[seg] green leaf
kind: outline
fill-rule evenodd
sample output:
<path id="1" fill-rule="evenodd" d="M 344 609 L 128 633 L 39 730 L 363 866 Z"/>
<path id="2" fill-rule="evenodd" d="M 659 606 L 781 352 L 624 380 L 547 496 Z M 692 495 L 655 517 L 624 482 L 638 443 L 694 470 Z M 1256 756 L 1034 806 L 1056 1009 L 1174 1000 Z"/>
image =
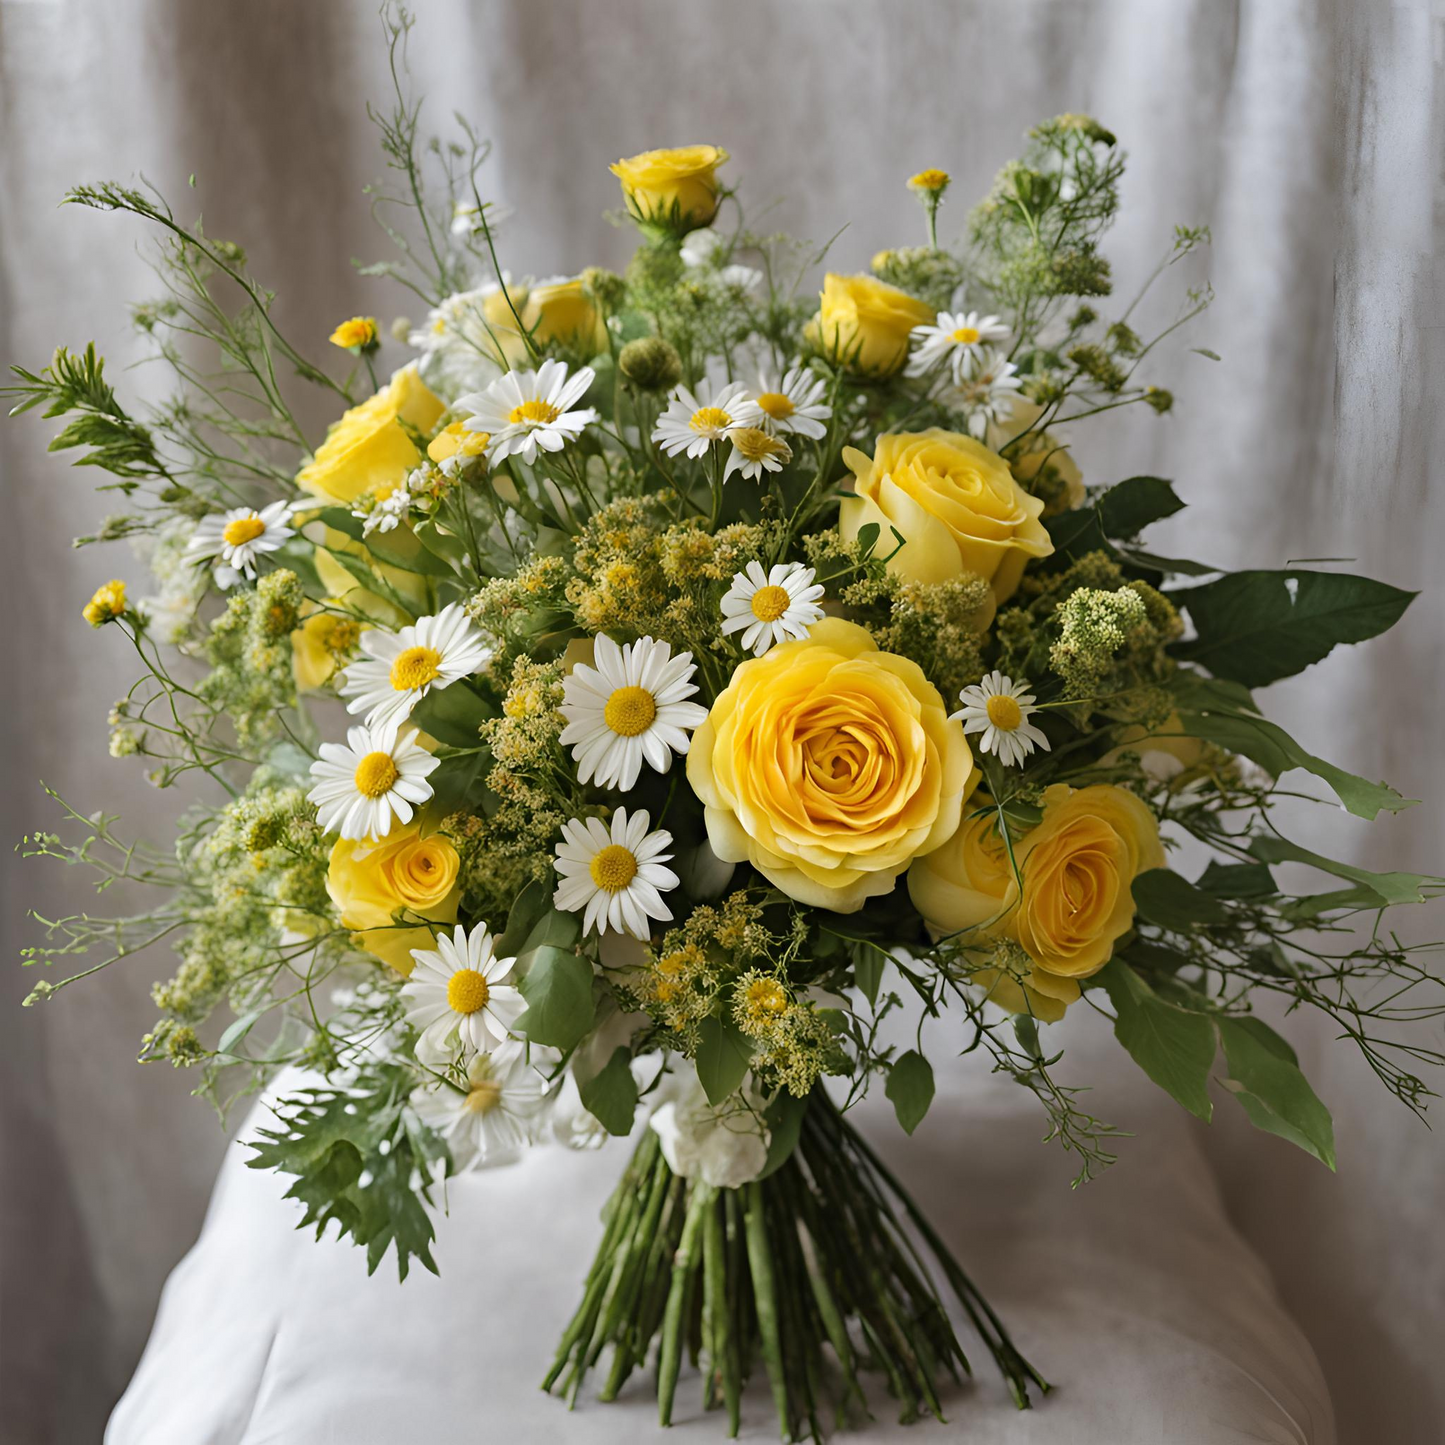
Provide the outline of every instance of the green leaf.
<path id="1" fill-rule="evenodd" d="M 1400 872 L 1376 873 L 1329 859 L 1278 836 L 1262 835 L 1250 839 L 1249 852 L 1265 864 L 1289 861 L 1305 864 L 1358 885 L 1377 900 L 1375 906 L 1388 906 L 1424 902 L 1437 891 L 1443 880 L 1430 876 Z"/>
<path id="2" fill-rule="evenodd" d="M 546 945 L 532 951 L 521 960 L 526 969 L 517 983 L 528 1006 L 514 1027 L 534 1042 L 567 1051 L 574 1047 L 592 1025 L 594 1015 L 592 966 L 587 960 L 562 948 Z"/>
<path id="3" fill-rule="evenodd" d="M 526 951 L 526 941 L 533 928 L 544 915 L 552 910 L 552 891 L 542 880 L 534 880 L 528 882 L 515 897 L 509 910 L 506 927 L 496 940 L 495 951 L 498 957 L 518 957 Z"/>
<path id="4" fill-rule="evenodd" d="M 935 1089 L 933 1070 L 925 1057 L 915 1050 L 909 1050 L 900 1056 L 890 1068 L 884 1092 L 893 1104 L 899 1123 L 906 1133 L 911 1136 L 926 1115 L 934 1097 Z"/>
<path id="5" fill-rule="evenodd" d="M 232 1053 L 236 1045 L 241 1042 L 264 1013 L 263 1009 L 254 1009 L 235 1019 L 223 1032 L 216 1046 L 217 1052 L 223 1054 Z"/>
<path id="6" fill-rule="evenodd" d="M 408 720 L 445 746 L 470 749 L 479 747 L 479 728 L 483 722 L 496 715 L 496 711 L 464 681 L 459 680 L 444 688 L 431 690 L 412 709 Z"/>
<path id="7" fill-rule="evenodd" d="M 1229 1074 L 1226 1086 L 1242 1105 L 1256 1127 L 1289 1140 L 1335 1170 L 1335 1150 L 1331 1116 L 1300 1071 L 1295 1054 L 1286 1041 L 1258 1019 L 1220 1017 L 1217 1022 Z"/>
<path id="8" fill-rule="evenodd" d="M 447 562 L 423 546 L 408 527 L 398 527 L 389 532 L 375 532 L 366 537 L 363 520 L 356 517 L 346 507 L 327 507 L 318 512 L 318 519 L 328 527 L 364 544 L 369 554 L 381 562 L 413 573 L 456 581 L 457 573 Z"/>
<path id="9" fill-rule="evenodd" d="M 1133 879 L 1132 890 L 1136 905 L 1146 918 L 1162 927 L 1187 931 L 1197 926 L 1217 926 L 1230 922 L 1230 913 L 1218 900 L 1169 869 L 1160 868 L 1145 871 Z"/>
<path id="10" fill-rule="evenodd" d="M 699 1024 L 699 1041 L 694 1060 L 699 1080 L 710 1103 L 716 1107 L 740 1086 L 751 1064 L 753 1044 L 730 1020 L 725 1022 L 709 1015 Z"/>
<path id="11" fill-rule="evenodd" d="M 1221 898 L 1248 900 L 1274 896 L 1279 891 L 1267 866 L 1249 863 L 1226 864 L 1212 859 L 1196 885 L 1205 892 Z"/>
<path id="12" fill-rule="evenodd" d="M 584 1083 L 579 1084 L 579 1092 L 583 1105 L 612 1135 L 625 1136 L 631 1132 L 638 1100 L 638 1091 L 631 1069 L 631 1054 L 626 1046 L 618 1046 L 602 1070 Z"/>
<path id="13" fill-rule="evenodd" d="M 1154 522 L 1169 517 L 1185 507 L 1168 480 L 1151 476 L 1138 476 L 1123 480 L 1104 493 L 1096 504 L 1104 536 L 1116 539 L 1130 539 Z"/>
<path id="14" fill-rule="evenodd" d="M 1180 672 L 1170 684 L 1179 702 L 1179 718 L 1184 732 L 1251 759 L 1276 778 L 1295 769 L 1306 770 L 1326 783 L 1351 813 L 1372 820 L 1381 811 L 1399 812 L 1416 804 L 1385 784 L 1370 782 L 1304 750 L 1283 728 L 1257 715 L 1251 702 L 1238 703 L 1236 685 Z"/>
<path id="15" fill-rule="evenodd" d="M 859 529 L 855 540 L 863 556 L 867 556 L 871 554 L 877 542 L 880 530 L 879 523 L 870 522 L 863 524 Z"/>
<path id="16" fill-rule="evenodd" d="M 796 1148 L 803 1120 L 808 1108 L 807 1096 L 800 1098 L 783 1089 L 770 1103 L 764 1116 L 770 1131 L 770 1143 L 766 1162 L 757 1179 L 765 1179 L 784 1164 Z"/>
<path id="17" fill-rule="evenodd" d="M 1212 1103 L 1207 1089 L 1210 1071 L 1217 1047 L 1212 1019 L 1165 1002 L 1128 965 L 1115 958 L 1099 974 L 1115 1010 L 1115 1035 L 1141 1069 L 1175 1100 L 1206 1123 L 1212 1118 Z"/>
<path id="18" fill-rule="evenodd" d="M 1171 648 L 1176 656 L 1204 665 L 1214 674 L 1255 688 L 1294 675 L 1326 656 L 1337 644 L 1363 641 L 1385 631 L 1396 623 L 1416 594 L 1352 574 L 1290 569 L 1278 571 L 1247 571 L 1229 574 L 1211 583 L 1170 592 L 1171 601 L 1187 610 L 1198 636 Z"/>
<path id="19" fill-rule="evenodd" d="M 488 756 L 479 750 L 444 757 L 428 779 L 433 791 L 432 797 L 422 806 L 423 834 L 434 832 L 446 818 L 475 804 L 482 791 L 482 781 L 488 766 Z"/>
<path id="20" fill-rule="evenodd" d="M 871 1006 L 876 1006 L 886 956 L 880 949 L 868 942 L 855 944 L 852 950 L 855 984 L 867 999 Z"/>

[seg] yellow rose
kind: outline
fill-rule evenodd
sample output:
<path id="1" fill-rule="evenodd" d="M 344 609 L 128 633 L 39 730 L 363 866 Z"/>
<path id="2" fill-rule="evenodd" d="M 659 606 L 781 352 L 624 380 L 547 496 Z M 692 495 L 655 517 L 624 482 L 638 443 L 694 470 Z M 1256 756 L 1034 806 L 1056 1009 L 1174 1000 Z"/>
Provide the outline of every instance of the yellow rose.
<path id="1" fill-rule="evenodd" d="M 1010 451 L 1007 460 L 1014 477 L 1030 491 L 1040 491 L 1032 485 L 1046 465 L 1057 478 L 1056 495 L 1045 495 L 1044 516 L 1082 506 L 1086 495 L 1082 473 L 1061 436 L 1047 431 L 1031 431 L 1021 444 Z M 1008 422 L 989 424 L 987 439 L 989 446 L 998 451 L 1033 426 L 1044 412 L 1043 406 L 1016 395 Z"/>
<path id="2" fill-rule="evenodd" d="M 333 424 L 314 457 L 297 475 L 298 486 L 328 501 L 348 503 L 364 493 L 386 489 L 399 483 L 418 462 L 417 448 L 398 421 L 404 421 L 424 432 L 430 431 L 444 411 L 444 404 L 422 383 L 413 364 L 396 371 L 388 385 Z"/>
<path id="3" fill-rule="evenodd" d="M 1053 995 L 1078 994 L 1075 980 L 1093 975 L 1110 960 L 1115 942 L 1133 927 L 1135 909 L 1130 886 L 1138 873 L 1165 865 L 1155 816 L 1135 794 L 1114 785 L 1094 785 L 1076 791 L 1061 783 L 1045 790 L 1043 819 L 1018 844 L 1014 853 L 1023 874 L 1023 887 L 1013 925 L 1013 934 L 1035 963 L 1035 987 L 1052 986 Z"/>
<path id="4" fill-rule="evenodd" d="M 589 358 L 608 350 L 608 334 L 604 318 L 578 278 L 535 286 L 527 293 L 526 304 L 520 308 L 523 320 L 539 344 L 556 343 Z"/>
<path id="5" fill-rule="evenodd" d="M 428 458 L 439 465 L 455 457 L 461 457 L 464 461 L 483 456 L 490 439 L 489 434 L 468 429 L 462 420 L 450 424 L 432 439 L 427 448 Z"/>
<path id="6" fill-rule="evenodd" d="M 456 922 L 460 892 L 457 880 L 460 859 L 452 845 L 439 834 L 421 838 L 417 824 L 392 830 L 384 839 L 370 847 L 350 840 L 338 840 L 330 854 L 327 891 L 338 910 L 341 925 L 356 934 L 355 943 L 406 977 L 414 968 L 411 950 L 433 947 L 434 930 L 423 926 L 400 928 L 393 925 L 393 914 L 404 908 L 409 916 L 420 915 L 439 925 Z"/>
<path id="7" fill-rule="evenodd" d="M 726 150 L 710 144 L 647 151 L 612 165 L 610 169 L 619 179 L 629 210 L 640 220 L 681 231 L 704 227 L 712 221 L 718 208 L 716 169 L 729 158 Z"/>
<path id="8" fill-rule="evenodd" d="M 932 428 L 919 434 L 880 434 L 873 459 L 853 448 L 844 448 L 843 460 L 855 473 L 855 496 L 843 498 L 838 527 L 845 539 L 855 539 L 861 527 L 871 522 L 880 525 L 879 548 L 886 552 L 893 547 L 892 527 L 906 539 L 889 561 L 890 570 L 917 582 L 938 584 L 970 571 L 989 582 L 997 603 L 1014 594 L 1028 559 L 1050 555 L 1054 546 L 1039 518 L 1044 502 L 1025 493 L 1000 457 L 986 446 L 964 435 Z"/>
<path id="9" fill-rule="evenodd" d="M 1139 753 L 1141 769 L 1152 781 L 1167 782 L 1201 764 L 1208 757 L 1209 747 L 1202 739 L 1186 734 L 1179 713 L 1173 712 L 1163 722 L 1151 727 L 1135 724 L 1123 728 L 1118 735 L 1118 744 L 1100 759 L 1101 765 L 1107 766 L 1119 760 L 1124 751 Z"/>
<path id="10" fill-rule="evenodd" d="M 868 376 L 886 377 L 898 371 L 906 361 L 912 329 L 935 321 L 935 308 L 893 286 L 866 275 L 845 276 L 826 274 L 818 313 L 806 330 L 809 343 L 836 363 Z"/>
<path id="11" fill-rule="evenodd" d="M 318 692 L 332 677 L 343 659 L 354 646 L 363 626 L 357 619 L 334 610 L 317 610 L 309 613 L 291 636 L 293 655 L 293 673 L 299 692 Z"/>
<path id="12" fill-rule="evenodd" d="M 805 640 L 775 646 L 766 656 L 741 663 L 692 740 L 687 763 L 688 780 L 704 806 L 710 845 L 722 862 L 749 862 L 782 891 L 802 903 L 842 912 L 857 911 L 869 897 L 888 893 L 913 858 L 943 844 L 956 830 L 972 767 L 972 754 L 960 728 L 948 722 L 946 705 L 914 662 L 879 650 L 867 630 L 838 618 L 824 618 Z"/>

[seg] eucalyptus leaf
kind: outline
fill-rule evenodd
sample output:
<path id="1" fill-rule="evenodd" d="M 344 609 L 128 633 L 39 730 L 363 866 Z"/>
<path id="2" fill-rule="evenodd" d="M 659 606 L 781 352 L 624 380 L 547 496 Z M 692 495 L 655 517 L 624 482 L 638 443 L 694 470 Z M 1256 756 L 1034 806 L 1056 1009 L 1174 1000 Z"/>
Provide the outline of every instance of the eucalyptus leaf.
<path id="1" fill-rule="evenodd" d="M 515 1029 L 533 1042 L 567 1051 L 576 1045 L 592 1025 L 594 1014 L 592 965 L 575 953 L 549 945 L 531 951 L 520 960 L 526 967 L 517 984 L 529 1007 L 515 1023 Z"/>

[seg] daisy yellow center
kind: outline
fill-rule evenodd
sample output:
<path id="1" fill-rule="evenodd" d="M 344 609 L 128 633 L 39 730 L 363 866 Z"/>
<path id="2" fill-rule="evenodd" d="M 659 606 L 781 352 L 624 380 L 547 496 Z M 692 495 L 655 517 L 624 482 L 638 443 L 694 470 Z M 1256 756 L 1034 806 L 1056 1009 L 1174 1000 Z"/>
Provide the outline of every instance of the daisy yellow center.
<path id="1" fill-rule="evenodd" d="M 418 645 L 406 649 L 399 653 L 394 660 L 390 673 L 391 686 L 397 691 L 411 691 L 419 689 L 434 681 L 440 674 L 441 654 L 433 647 Z"/>
<path id="2" fill-rule="evenodd" d="M 513 408 L 509 414 L 508 419 L 511 424 L 547 425 L 556 420 L 561 414 L 559 408 L 546 401 L 539 399 L 530 399 Z"/>
<path id="3" fill-rule="evenodd" d="M 768 585 L 757 589 L 751 600 L 751 609 L 755 617 L 762 622 L 771 623 L 782 617 L 787 610 L 791 599 L 785 588 L 775 585 Z"/>
<path id="4" fill-rule="evenodd" d="M 469 1015 L 483 1009 L 488 1003 L 490 992 L 487 981 L 479 971 L 469 968 L 461 968 L 453 974 L 447 985 L 447 1003 L 454 1012 Z"/>
<path id="5" fill-rule="evenodd" d="M 247 517 L 237 518 L 227 523 L 222 533 L 224 542 L 234 548 L 253 541 L 265 532 L 265 524 L 256 514 Z"/>
<path id="6" fill-rule="evenodd" d="M 786 992 L 775 979 L 757 979 L 749 985 L 747 991 L 747 1004 L 749 1011 L 756 1016 L 775 1017 L 785 1010 L 788 1002 Z"/>
<path id="7" fill-rule="evenodd" d="M 600 889 L 610 893 L 615 893 L 627 887 L 636 875 L 637 871 L 636 859 L 631 851 L 622 845 L 610 844 L 595 854 L 589 866 L 590 875 L 595 885 Z"/>
<path id="8" fill-rule="evenodd" d="M 482 1115 L 488 1113 L 501 1102 L 502 1090 L 500 1083 L 491 1079 L 485 1079 L 471 1086 L 463 1106 L 467 1113 Z"/>
<path id="9" fill-rule="evenodd" d="M 355 771 L 354 782 L 359 793 L 366 797 L 374 799 L 379 798 L 389 792 L 399 777 L 399 772 L 391 756 L 387 752 L 373 751 L 362 758 Z"/>
<path id="10" fill-rule="evenodd" d="M 794 403 L 786 394 L 778 392 L 766 392 L 757 397 L 757 406 L 767 415 L 777 421 L 785 420 L 793 416 L 796 410 Z"/>
<path id="11" fill-rule="evenodd" d="M 657 715 L 657 706 L 652 694 L 643 687 L 632 685 L 613 690 L 604 708 L 604 721 L 611 731 L 625 737 L 634 737 L 644 732 L 651 726 Z"/>
<path id="12" fill-rule="evenodd" d="M 951 340 L 958 344 L 967 345 L 976 344 L 980 339 L 980 333 L 977 328 L 970 326 L 963 326 L 954 330 L 951 334 Z"/>
<path id="13" fill-rule="evenodd" d="M 777 454 L 783 449 L 782 444 L 763 430 L 756 428 L 741 428 L 731 434 L 734 445 L 748 462 L 757 462 Z"/>
<path id="14" fill-rule="evenodd" d="M 729 413 L 720 407 L 712 406 L 704 406 L 693 413 L 688 425 L 695 431 L 701 433 L 722 431 L 731 424 L 732 419 Z"/>
<path id="15" fill-rule="evenodd" d="M 995 694 L 988 699 L 986 706 L 986 713 L 991 724 L 999 730 L 1009 732 L 1017 729 L 1023 719 L 1019 704 L 1013 697 L 1003 694 Z"/>

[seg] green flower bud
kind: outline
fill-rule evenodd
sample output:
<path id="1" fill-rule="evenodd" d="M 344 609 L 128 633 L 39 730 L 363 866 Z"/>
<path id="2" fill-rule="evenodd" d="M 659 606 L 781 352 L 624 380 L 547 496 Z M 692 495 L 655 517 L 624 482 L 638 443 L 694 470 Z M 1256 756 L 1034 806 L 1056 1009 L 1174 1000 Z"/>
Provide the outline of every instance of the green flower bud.
<path id="1" fill-rule="evenodd" d="M 679 383 L 682 376 L 681 358 L 673 345 L 664 338 L 653 336 L 634 340 L 623 347 L 619 355 L 618 364 L 624 377 L 641 390 L 652 392 L 666 392 Z"/>

